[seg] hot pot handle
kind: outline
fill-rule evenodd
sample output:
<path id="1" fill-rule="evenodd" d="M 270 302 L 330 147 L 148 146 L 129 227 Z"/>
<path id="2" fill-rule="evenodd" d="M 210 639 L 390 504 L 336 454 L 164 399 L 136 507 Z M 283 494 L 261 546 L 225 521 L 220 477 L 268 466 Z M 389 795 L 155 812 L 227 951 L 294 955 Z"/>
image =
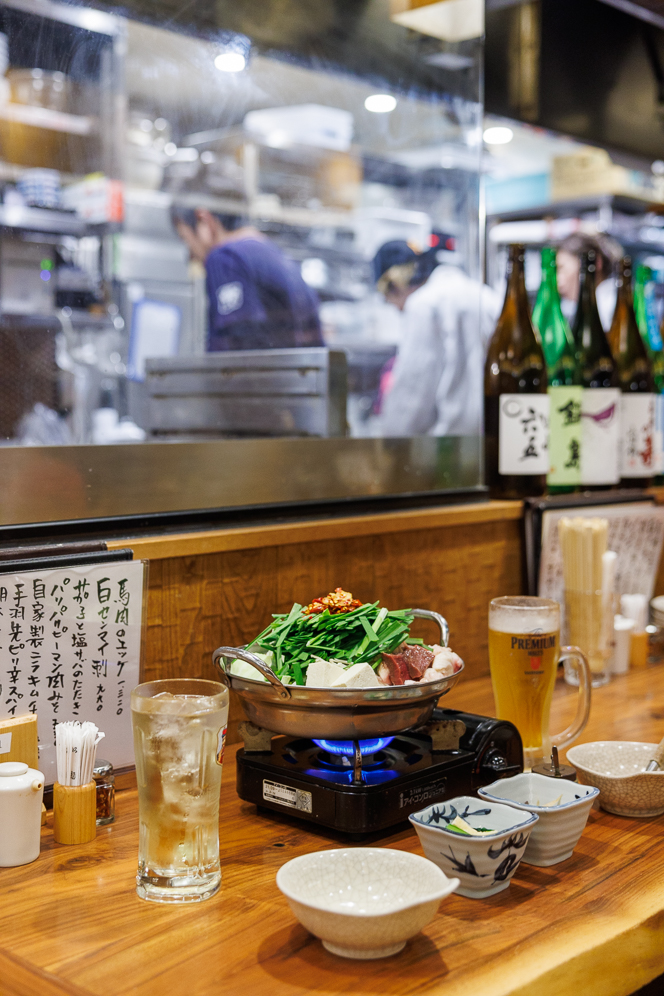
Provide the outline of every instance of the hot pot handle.
<path id="1" fill-rule="evenodd" d="M 418 609 L 411 609 L 413 615 L 418 618 L 423 618 L 432 620 L 438 623 L 441 633 L 441 645 L 447 648 L 449 639 L 449 627 L 445 618 L 438 613 L 430 610 Z"/>
<path id="2" fill-rule="evenodd" d="M 230 674 L 226 670 L 224 658 L 240 659 L 254 666 L 267 680 L 275 689 L 281 699 L 287 700 L 291 698 L 290 690 L 283 684 L 272 670 L 256 655 L 244 649 L 229 647 L 221 647 L 214 651 L 212 658 L 213 664 L 217 669 L 223 682 L 227 687 L 231 688 Z"/>

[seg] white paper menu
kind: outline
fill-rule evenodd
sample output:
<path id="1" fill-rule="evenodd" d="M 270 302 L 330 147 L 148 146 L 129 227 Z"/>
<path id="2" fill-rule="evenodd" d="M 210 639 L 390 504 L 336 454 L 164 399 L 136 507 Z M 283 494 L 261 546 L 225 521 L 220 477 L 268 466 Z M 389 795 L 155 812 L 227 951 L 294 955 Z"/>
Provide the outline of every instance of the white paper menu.
<path id="1" fill-rule="evenodd" d="M 617 552 L 616 573 L 616 590 L 617 594 L 642 593 L 650 600 L 653 594 L 664 537 L 664 508 L 643 502 L 632 503 L 545 510 L 542 516 L 542 545 L 539 576 L 539 596 L 558 600 L 564 608 L 564 587 L 562 559 L 558 535 L 558 521 L 563 517 L 599 517 L 608 519 L 608 549 Z"/>
<path id="2" fill-rule="evenodd" d="M 140 561 L 125 561 L 0 575 L 0 717 L 7 719 L 37 713 L 39 741 L 39 766 L 48 785 L 56 781 L 55 724 L 66 720 L 93 721 L 105 735 L 99 754 L 117 767 L 134 763 L 129 696 L 139 680 L 145 564 Z"/>

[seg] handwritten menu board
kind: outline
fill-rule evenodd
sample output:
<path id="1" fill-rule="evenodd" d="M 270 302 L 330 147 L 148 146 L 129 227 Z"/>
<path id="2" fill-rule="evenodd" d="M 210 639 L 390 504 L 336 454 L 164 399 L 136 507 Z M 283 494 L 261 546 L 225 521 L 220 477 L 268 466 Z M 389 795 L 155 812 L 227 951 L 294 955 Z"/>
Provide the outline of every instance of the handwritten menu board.
<path id="1" fill-rule="evenodd" d="M 139 681 L 145 564 L 139 560 L 121 562 L 0 575 L 0 718 L 10 718 L 33 714 L 38 716 L 39 765 L 48 785 L 56 781 L 55 724 L 66 720 L 93 721 L 105 735 L 97 752 L 117 767 L 134 763 L 129 698 L 131 690 Z"/>
<path id="2" fill-rule="evenodd" d="M 564 587 L 562 558 L 558 535 L 558 521 L 563 517 L 599 517 L 608 519 L 608 549 L 617 552 L 616 593 L 621 594 L 640 593 L 652 598 L 664 537 L 664 509 L 644 502 L 613 505 L 571 508 L 560 510 L 545 510 L 542 517 L 542 547 L 539 577 L 539 595 L 557 600 L 564 606 Z"/>

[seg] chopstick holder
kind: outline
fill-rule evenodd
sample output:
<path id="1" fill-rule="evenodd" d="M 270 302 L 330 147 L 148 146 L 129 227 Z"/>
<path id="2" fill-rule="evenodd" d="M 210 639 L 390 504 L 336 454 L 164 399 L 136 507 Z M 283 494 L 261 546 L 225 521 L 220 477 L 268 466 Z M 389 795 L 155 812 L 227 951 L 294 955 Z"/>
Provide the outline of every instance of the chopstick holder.
<path id="1" fill-rule="evenodd" d="M 93 781 L 83 786 L 64 786 L 56 782 L 53 787 L 54 837 L 56 842 L 68 845 L 86 843 L 96 838 L 96 783 Z"/>
<path id="2" fill-rule="evenodd" d="M 66 722 L 56 725 L 56 755 L 58 779 L 53 788 L 54 833 L 56 842 L 68 845 L 90 842 L 96 835 L 96 785 L 92 776 L 96 755 L 97 744 L 104 736 L 93 723 Z"/>

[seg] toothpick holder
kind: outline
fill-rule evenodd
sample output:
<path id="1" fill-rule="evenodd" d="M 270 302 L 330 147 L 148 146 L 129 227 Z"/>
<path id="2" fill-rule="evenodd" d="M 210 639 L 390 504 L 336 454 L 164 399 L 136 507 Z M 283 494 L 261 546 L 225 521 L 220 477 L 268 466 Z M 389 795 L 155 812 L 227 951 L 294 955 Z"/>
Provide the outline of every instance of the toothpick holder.
<path id="1" fill-rule="evenodd" d="M 53 787 L 54 837 L 56 842 L 67 845 L 86 843 L 96 838 L 96 785 L 94 780 L 83 786 L 63 786 L 56 782 Z"/>

